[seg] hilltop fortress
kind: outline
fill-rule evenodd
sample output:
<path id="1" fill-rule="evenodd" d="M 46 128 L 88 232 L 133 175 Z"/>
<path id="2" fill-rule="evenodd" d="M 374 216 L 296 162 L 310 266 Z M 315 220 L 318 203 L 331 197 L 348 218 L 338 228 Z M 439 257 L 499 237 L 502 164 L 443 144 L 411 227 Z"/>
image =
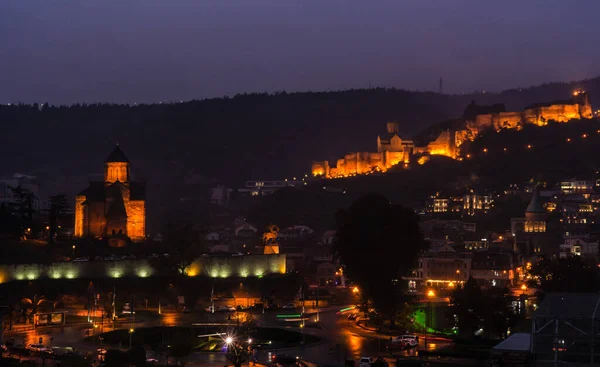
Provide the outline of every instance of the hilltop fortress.
<path id="1" fill-rule="evenodd" d="M 399 135 L 399 124 L 392 122 L 387 122 L 387 134 L 377 137 L 377 152 L 356 152 L 347 154 L 342 158 L 338 159 L 335 166 L 331 166 L 328 161 L 318 161 L 312 163 L 312 175 L 327 178 L 337 178 L 377 172 L 383 172 L 402 163 L 406 168 L 415 156 L 443 155 L 455 159 L 460 159 L 460 148 L 463 143 L 474 140 L 483 130 L 492 129 L 498 131 L 502 129 L 520 129 L 526 124 L 545 126 L 549 121 L 564 122 L 574 119 L 589 119 L 593 116 L 589 96 L 584 91 L 576 91 L 570 100 L 530 105 L 520 112 L 507 112 L 503 103 L 489 106 L 479 106 L 472 102 L 466 109 L 462 118 L 445 122 L 435 126 L 421 136 L 410 140 L 403 140 Z"/>

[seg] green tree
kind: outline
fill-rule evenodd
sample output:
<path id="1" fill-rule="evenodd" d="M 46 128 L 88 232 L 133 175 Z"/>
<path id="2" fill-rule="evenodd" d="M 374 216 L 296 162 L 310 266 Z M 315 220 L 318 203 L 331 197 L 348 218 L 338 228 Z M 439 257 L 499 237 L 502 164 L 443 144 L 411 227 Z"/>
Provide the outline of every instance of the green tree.
<path id="1" fill-rule="evenodd" d="M 394 205 L 382 195 L 370 194 L 358 199 L 347 209 L 341 210 L 337 216 L 337 233 L 334 248 L 343 266 L 345 274 L 359 285 L 364 305 L 372 301 L 375 308 L 379 313 L 390 321 L 390 327 L 394 328 L 394 321 L 404 305 L 403 290 L 400 286 L 401 278 L 414 268 L 419 255 L 426 247 L 415 213 L 411 210 L 398 205 Z"/>

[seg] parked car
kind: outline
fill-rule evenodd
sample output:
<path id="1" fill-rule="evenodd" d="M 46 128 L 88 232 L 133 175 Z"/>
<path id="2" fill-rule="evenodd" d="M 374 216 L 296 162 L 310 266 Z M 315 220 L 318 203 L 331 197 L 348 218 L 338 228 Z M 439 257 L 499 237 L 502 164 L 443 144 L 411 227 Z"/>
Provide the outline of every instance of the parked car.
<path id="1" fill-rule="evenodd" d="M 296 305 L 293 303 L 289 303 L 285 305 L 281 308 L 284 309 L 296 309 Z"/>
<path id="2" fill-rule="evenodd" d="M 370 357 L 361 357 L 359 361 L 358 367 L 371 367 L 372 362 L 372 358 Z"/>
<path id="3" fill-rule="evenodd" d="M 217 310 L 220 312 L 234 312 L 236 311 L 234 307 L 230 305 L 225 305 L 227 306 L 219 306 Z"/>
<path id="4" fill-rule="evenodd" d="M 29 344 L 27 348 L 31 351 L 34 352 L 42 353 L 43 352 L 51 352 L 51 349 L 47 348 L 45 345 L 41 344 Z"/>

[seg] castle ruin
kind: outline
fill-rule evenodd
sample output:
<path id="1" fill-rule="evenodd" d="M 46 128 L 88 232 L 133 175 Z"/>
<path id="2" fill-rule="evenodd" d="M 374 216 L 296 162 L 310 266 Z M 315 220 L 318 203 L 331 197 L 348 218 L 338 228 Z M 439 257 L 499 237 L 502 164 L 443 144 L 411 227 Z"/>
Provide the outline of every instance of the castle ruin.
<path id="1" fill-rule="evenodd" d="M 440 155 L 455 159 L 459 158 L 459 147 L 467 141 L 472 141 L 485 130 L 492 129 L 499 131 L 503 129 L 520 129 L 526 124 L 533 124 L 539 126 L 546 126 L 549 121 L 564 122 L 574 119 L 589 119 L 593 117 L 592 109 L 588 94 L 583 91 L 576 91 L 570 100 L 530 105 L 520 112 L 506 112 L 502 104 L 490 106 L 478 106 L 473 103 L 467 107 L 460 127 L 445 129 L 432 141 L 421 146 L 416 146 L 414 140 L 403 140 L 399 134 L 399 125 L 394 122 L 387 122 L 387 133 L 383 136 L 377 136 L 377 152 L 356 152 L 347 154 L 342 158 L 338 159 L 335 166 L 330 166 L 329 161 L 317 161 L 312 163 L 312 174 L 317 177 L 332 178 L 339 178 L 385 171 L 400 164 L 407 166 L 415 155 L 423 156 Z"/>

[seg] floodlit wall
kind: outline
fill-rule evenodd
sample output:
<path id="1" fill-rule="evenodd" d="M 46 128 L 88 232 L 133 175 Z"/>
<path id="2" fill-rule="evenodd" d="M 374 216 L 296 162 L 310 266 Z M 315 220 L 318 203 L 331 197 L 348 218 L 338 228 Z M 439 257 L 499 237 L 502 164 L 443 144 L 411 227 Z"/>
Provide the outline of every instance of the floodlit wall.
<path id="1" fill-rule="evenodd" d="M 33 280 L 41 278 L 60 279 L 78 279 L 82 278 L 89 279 L 108 278 L 161 276 L 160 271 L 151 266 L 147 260 L 124 260 L 122 261 L 103 261 L 67 262 L 48 264 L 28 264 L 0 265 L 0 283 L 18 280 Z M 271 274 L 282 274 L 286 272 L 286 254 L 274 254 L 272 255 L 259 255 L 204 257 L 197 258 L 186 270 L 188 276 L 203 276 L 224 278 L 235 277 L 244 277 L 255 276 L 260 277 Z"/>

